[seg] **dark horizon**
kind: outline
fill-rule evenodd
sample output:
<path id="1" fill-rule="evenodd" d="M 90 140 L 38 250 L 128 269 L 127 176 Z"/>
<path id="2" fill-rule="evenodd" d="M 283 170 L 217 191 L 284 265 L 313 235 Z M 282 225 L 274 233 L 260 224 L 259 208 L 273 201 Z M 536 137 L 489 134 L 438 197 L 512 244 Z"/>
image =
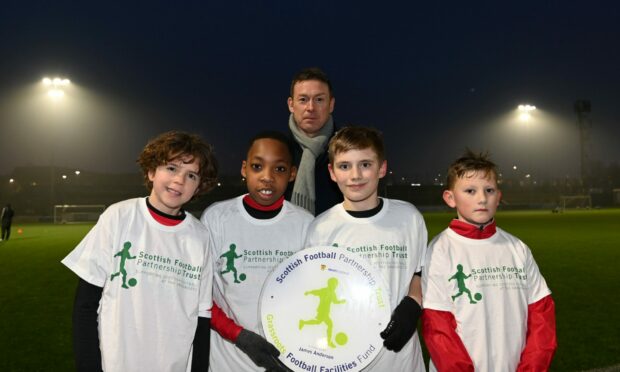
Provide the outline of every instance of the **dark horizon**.
<path id="1" fill-rule="evenodd" d="M 133 4 L 116 5 L 21 3 L 8 4 L 0 17 L 0 32 L 3 58 L 0 62 L 0 149 L 0 175 L 20 165 L 56 165 L 103 172 L 136 172 L 135 158 L 148 139 L 165 130 L 176 129 L 198 132 L 214 144 L 223 175 L 237 174 L 248 139 L 260 129 L 286 130 L 288 114 L 286 103 L 291 76 L 303 67 L 318 66 L 326 71 L 334 84 L 336 103 L 334 118 L 338 125 L 353 124 L 373 126 L 384 132 L 390 171 L 411 179 L 440 175 L 466 147 L 489 151 L 504 172 L 515 166 L 538 177 L 579 177 L 579 139 L 573 103 L 582 98 L 592 102 L 592 159 L 607 164 L 620 162 L 620 109 L 616 101 L 620 94 L 620 51 L 616 45 L 620 35 L 620 4 L 610 2 L 587 5 L 571 0 L 560 5 L 529 2 L 518 4 L 459 4 L 448 7 L 430 4 L 376 7 L 375 3 L 357 2 L 353 5 L 316 2 L 311 6 L 294 3 L 265 8 L 255 4 L 171 4 L 155 1 L 147 5 Z M 44 99 L 39 79 L 54 74 L 65 76 L 74 82 L 62 106 L 51 107 Z M 527 128 L 515 121 L 515 107 L 525 103 L 536 105 L 538 119 Z"/>

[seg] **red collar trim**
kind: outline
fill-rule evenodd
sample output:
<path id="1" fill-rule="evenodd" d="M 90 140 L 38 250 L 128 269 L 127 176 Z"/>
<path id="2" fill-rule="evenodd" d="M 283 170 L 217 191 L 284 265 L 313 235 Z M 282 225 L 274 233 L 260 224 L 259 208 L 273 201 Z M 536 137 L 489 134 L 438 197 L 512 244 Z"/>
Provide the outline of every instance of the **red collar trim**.
<path id="1" fill-rule="evenodd" d="M 257 210 L 262 211 L 273 211 L 279 209 L 283 206 L 284 200 L 284 196 L 282 196 L 275 202 L 272 205 L 266 206 L 261 205 L 251 198 L 249 194 L 247 194 L 243 197 L 243 201 L 250 207 Z"/>
<path id="2" fill-rule="evenodd" d="M 159 223 L 165 226 L 175 226 L 183 222 L 183 219 L 175 218 L 177 219 L 167 217 L 157 213 L 151 206 L 149 206 L 148 210 L 151 216 Z"/>
<path id="3" fill-rule="evenodd" d="M 486 225 L 479 225 L 481 226 L 474 225 L 461 221 L 457 219 L 453 219 L 449 226 L 453 231 L 462 236 L 472 239 L 486 239 L 494 235 L 496 231 L 496 223 L 494 219 Z"/>

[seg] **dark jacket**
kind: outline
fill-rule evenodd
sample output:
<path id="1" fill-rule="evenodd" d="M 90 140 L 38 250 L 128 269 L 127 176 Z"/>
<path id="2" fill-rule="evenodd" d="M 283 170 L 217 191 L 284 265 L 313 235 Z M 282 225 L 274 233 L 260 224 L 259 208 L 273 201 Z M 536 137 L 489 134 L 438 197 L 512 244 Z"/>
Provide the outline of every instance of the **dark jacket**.
<path id="1" fill-rule="evenodd" d="M 1 216 L 2 225 L 10 225 L 12 221 L 12 219 L 14 215 L 14 211 L 9 207 L 5 207 L 2 209 Z"/>

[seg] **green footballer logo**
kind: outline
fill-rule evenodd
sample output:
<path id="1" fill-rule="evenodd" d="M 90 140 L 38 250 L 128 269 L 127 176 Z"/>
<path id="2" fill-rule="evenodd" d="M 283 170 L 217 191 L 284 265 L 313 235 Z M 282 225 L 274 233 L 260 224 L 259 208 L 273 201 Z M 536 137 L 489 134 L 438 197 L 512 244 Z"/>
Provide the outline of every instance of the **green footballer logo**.
<path id="1" fill-rule="evenodd" d="M 229 245 L 229 250 L 220 255 L 220 258 L 225 258 L 226 262 L 226 266 L 225 270 L 221 271 L 220 274 L 225 274 L 230 272 L 234 273 L 233 274 L 234 283 L 240 283 L 246 279 L 247 277 L 245 273 L 238 274 L 237 269 L 234 263 L 236 259 L 243 257 L 243 255 L 237 255 L 236 250 L 236 244 L 233 243 Z"/>
<path id="2" fill-rule="evenodd" d="M 127 273 L 125 267 L 127 260 L 136 259 L 136 257 L 130 254 L 129 250 L 132 246 L 130 242 L 125 242 L 122 249 L 112 257 L 120 257 L 119 267 L 119 271 L 111 274 L 110 281 L 113 281 L 119 274 L 122 278 L 122 283 L 121 287 L 127 289 L 131 288 L 128 286 L 134 287 L 137 283 L 137 279 L 133 278 L 127 279 Z"/>
<path id="3" fill-rule="evenodd" d="M 451 296 L 453 301 L 464 293 L 466 293 L 470 301 L 470 304 L 475 304 L 482 299 L 482 294 L 478 292 L 474 294 L 473 299 L 472 296 L 471 291 L 467 288 L 465 284 L 465 280 L 470 278 L 472 275 L 466 275 L 463 271 L 463 267 L 460 263 L 457 266 L 457 272 L 453 276 L 448 279 L 448 281 L 455 280 L 457 284 L 458 289 L 458 293 Z"/>

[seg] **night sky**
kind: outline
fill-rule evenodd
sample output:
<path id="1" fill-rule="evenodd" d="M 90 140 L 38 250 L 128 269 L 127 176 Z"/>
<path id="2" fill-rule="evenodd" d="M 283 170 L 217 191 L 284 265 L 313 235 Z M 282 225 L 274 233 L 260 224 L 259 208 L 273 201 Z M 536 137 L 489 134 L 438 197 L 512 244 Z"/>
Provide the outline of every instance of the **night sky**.
<path id="1" fill-rule="evenodd" d="M 214 145 L 224 174 L 237 174 L 249 138 L 262 129 L 286 130 L 289 113 L 286 104 L 291 76 L 303 67 L 318 66 L 325 70 L 333 82 L 336 100 L 334 116 L 337 125 L 353 124 L 373 126 L 385 132 L 389 169 L 412 181 L 427 181 L 443 171 L 468 146 L 476 150 L 489 150 L 504 172 L 512 171 L 513 164 L 537 177 L 577 177 L 579 168 L 579 140 L 573 104 L 578 98 L 592 101 L 592 157 L 607 164 L 620 161 L 620 3 L 611 1 L 429 2 L 303 1 L 271 2 L 171 2 L 167 1 L 83 3 L 4 1 L 0 14 L 0 174 L 8 174 L 15 166 L 53 165 L 93 171 L 136 172 L 135 158 L 148 139 L 165 130 L 181 129 L 200 133 Z M 63 101 L 52 106 L 39 83 L 44 76 L 59 74 L 73 81 Z M 525 102 L 539 107 L 528 127 L 515 120 L 515 108 Z"/>

